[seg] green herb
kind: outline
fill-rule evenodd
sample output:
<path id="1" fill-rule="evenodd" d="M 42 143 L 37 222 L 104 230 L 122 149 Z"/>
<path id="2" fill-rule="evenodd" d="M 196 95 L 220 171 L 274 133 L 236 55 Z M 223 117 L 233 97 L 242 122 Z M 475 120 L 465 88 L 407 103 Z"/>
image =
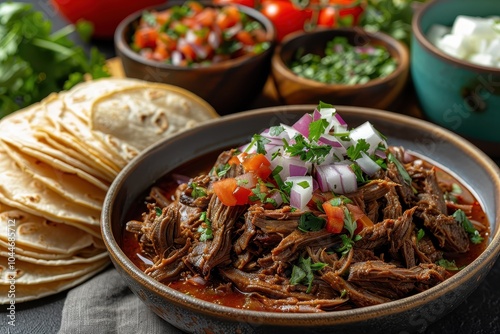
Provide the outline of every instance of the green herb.
<path id="1" fill-rule="evenodd" d="M 453 183 L 451 192 L 446 192 L 444 195 L 445 200 L 447 200 L 456 203 L 458 202 L 458 196 L 463 193 L 461 186 L 455 183 Z"/>
<path id="2" fill-rule="evenodd" d="M 249 151 L 251 147 L 256 146 L 257 153 L 266 154 L 265 145 L 269 143 L 270 141 L 269 139 L 259 134 L 254 134 L 256 135 L 253 135 L 252 139 L 246 150 L 247 153 Z"/>
<path id="3" fill-rule="evenodd" d="M 350 166 L 354 173 L 356 177 L 358 183 L 365 183 L 369 181 L 366 177 L 364 173 L 359 165 L 355 163 L 354 163 L 350 165 Z"/>
<path id="4" fill-rule="evenodd" d="M 87 38 L 89 34 L 89 22 L 81 22 L 76 25 L 71 25 L 51 34 L 51 22 L 44 17 L 42 12 L 34 10 L 31 4 L 16 2 L 2 2 L 0 6 L 0 118 L 14 111 L 40 101 L 51 93 L 67 89 L 84 80 L 84 73 L 95 79 L 109 75 L 105 67 L 105 59 L 95 48 L 88 57 L 83 50 L 67 37 L 72 33 L 79 32 L 86 34 L 82 38 Z"/>
<path id="5" fill-rule="evenodd" d="M 204 187 L 198 186 L 198 184 L 194 182 L 190 182 L 188 185 L 191 189 L 192 187 L 191 197 L 195 199 L 200 197 L 204 197 L 207 196 L 207 191 Z"/>
<path id="6" fill-rule="evenodd" d="M 362 138 L 357 141 L 356 145 L 354 145 L 350 146 L 347 150 L 347 154 L 350 159 L 354 161 L 362 157 L 361 152 L 365 152 L 365 153 L 369 150 L 370 146 L 370 144 L 366 142 L 366 140 Z"/>
<path id="7" fill-rule="evenodd" d="M 420 241 L 425 235 L 425 231 L 423 229 L 419 229 L 417 233 L 417 241 Z"/>
<path id="8" fill-rule="evenodd" d="M 464 229 L 468 234 L 470 239 L 473 244 L 480 244 L 484 239 L 480 234 L 478 230 L 476 230 L 470 221 L 467 217 L 463 210 L 459 209 L 453 213 L 453 217 L 461 224 Z"/>
<path id="9" fill-rule="evenodd" d="M 319 120 L 311 122 L 309 126 L 309 135 L 308 137 L 309 141 L 316 141 L 324 134 L 325 130 L 329 124 L 328 125 L 328 121 L 325 119 L 319 119 Z"/>
<path id="10" fill-rule="evenodd" d="M 326 221 L 325 219 L 314 215 L 314 214 L 310 212 L 305 212 L 307 213 L 302 214 L 299 219 L 298 229 L 304 232 L 307 232 L 318 231 L 324 228 Z"/>
<path id="11" fill-rule="evenodd" d="M 309 182 L 305 181 L 300 182 L 296 183 L 296 184 L 304 189 L 306 189 L 310 187 L 310 186 Z"/>
<path id="12" fill-rule="evenodd" d="M 328 202 L 334 206 L 340 206 L 343 204 L 347 204 L 352 203 L 352 200 L 347 197 L 343 195 L 341 195 L 336 197 L 335 197 L 329 200 L 331 201 Z"/>
<path id="13" fill-rule="evenodd" d="M 320 101 L 318 105 L 317 109 L 320 110 L 324 108 L 327 109 L 334 108 L 334 106 L 332 104 L 326 103 L 322 101 Z"/>
<path id="14" fill-rule="evenodd" d="M 213 234 L 211 222 L 208 218 L 207 216 L 207 212 L 202 212 L 199 219 L 202 223 L 198 228 L 198 230 L 196 230 L 200 233 L 200 237 L 199 240 L 203 242 L 209 240 L 213 239 Z"/>
<path id="15" fill-rule="evenodd" d="M 403 165 L 402 164 L 392 153 L 389 153 L 387 156 L 388 161 L 389 161 L 395 164 L 398 171 L 401 175 L 402 176 L 404 181 L 407 185 L 412 186 L 412 180 L 410 176 Z"/>
<path id="16" fill-rule="evenodd" d="M 162 214 L 162 209 L 159 207 L 155 207 L 155 212 L 157 216 L 161 216 Z"/>
<path id="17" fill-rule="evenodd" d="M 448 270 L 453 271 L 458 271 L 462 269 L 462 268 L 457 267 L 456 263 L 452 259 L 452 261 L 444 259 L 439 259 L 441 260 L 436 261 L 436 264 Z"/>
<path id="18" fill-rule="evenodd" d="M 269 132 L 270 135 L 273 136 L 278 136 L 284 131 L 285 131 L 284 127 L 281 125 L 277 126 L 274 126 L 270 127 Z"/>
<path id="19" fill-rule="evenodd" d="M 347 207 L 343 207 L 344 213 L 344 227 L 350 234 L 342 234 L 340 235 L 342 242 L 342 246 L 337 249 L 337 252 L 341 253 L 344 255 L 348 253 L 352 248 L 354 246 L 355 242 L 361 239 L 361 235 L 354 235 L 354 231 L 355 231 L 357 227 L 357 223 L 356 223 Z"/>
<path id="20" fill-rule="evenodd" d="M 297 75 L 308 79 L 324 83 L 348 85 L 363 84 L 371 80 L 387 76 L 395 70 L 397 66 L 397 62 L 383 46 L 371 45 L 355 46 L 349 43 L 348 39 L 344 37 L 336 37 L 327 43 L 323 55 L 308 53 L 303 55 L 303 50 L 299 49 L 289 67 Z"/>
<path id="21" fill-rule="evenodd" d="M 222 165 L 222 164 L 217 167 L 217 173 L 218 177 L 222 177 L 227 174 L 227 173 L 231 168 L 232 167 L 228 164 Z"/>
<path id="22" fill-rule="evenodd" d="M 156 16 L 154 15 L 149 11 L 143 11 L 141 18 L 141 20 L 145 22 L 148 25 L 152 27 L 154 27 L 157 25 Z"/>
<path id="23" fill-rule="evenodd" d="M 331 147 L 327 145 L 320 145 L 313 143 L 307 141 L 303 135 L 297 135 L 294 137 L 295 143 L 291 145 L 285 141 L 284 146 L 285 151 L 292 156 L 298 156 L 301 160 L 319 164 L 323 161 L 330 151 Z"/>
<path id="24" fill-rule="evenodd" d="M 298 261 L 297 265 L 293 266 L 290 280 L 290 284 L 293 285 L 299 284 L 303 284 L 308 286 L 306 293 L 310 292 L 312 288 L 312 284 L 314 279 L 314 275 L 313 271 L 321 270 L 328 265 L 320 262 L 312 264 L 311 262 L 311 258 L 306 259 L 301 256 Z"/>

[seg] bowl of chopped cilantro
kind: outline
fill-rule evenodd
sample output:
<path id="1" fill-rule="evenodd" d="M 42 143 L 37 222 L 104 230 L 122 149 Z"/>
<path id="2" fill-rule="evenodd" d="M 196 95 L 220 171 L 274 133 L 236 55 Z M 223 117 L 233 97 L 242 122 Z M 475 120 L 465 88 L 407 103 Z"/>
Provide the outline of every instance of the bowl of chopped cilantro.
<path id="1" fill-rule="evenodd" d="M 272 71 L 276 88 L 283 102 L 287 104 L 297 104 L 312 103 L 319 100 L 334 100 L 341 104 L 380 108 L 387 109 L 399 95 L 405 86 L 408 78 L 409 64 L 408 50 L 405 45 L 384 33 L 370 33 L 359 27 L 349 28 L 321 29 L 310 32 L 294 34 L 290 36 L 278 47 L 272 60 Z"/>
<path id="2" fill-rule="evenodd" d="M 226 114 L 245 109 L 261 91 L 269 75 L 272 55 L 275 47 L 275 29 L 271 22 L 255 9 L 234 4 L 222 5 L 193 1 L 182 3 L 174 3 L 137 12 L 121 22 L 115 33 L 115 43 L 117 54 L 121 58 L 126 76 L 151 81 L 171 84 L 190 90 L 211 104 L 219 114 Z"/>

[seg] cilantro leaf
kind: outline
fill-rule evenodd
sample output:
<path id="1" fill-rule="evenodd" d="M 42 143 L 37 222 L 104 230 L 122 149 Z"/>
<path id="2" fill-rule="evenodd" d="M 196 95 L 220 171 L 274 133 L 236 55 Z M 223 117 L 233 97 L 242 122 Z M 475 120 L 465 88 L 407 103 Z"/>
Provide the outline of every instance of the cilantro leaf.
<path id="1" fill-rule="evenodd" d="M 294 144 L 284 143 L 285 152 L 289 153 L 292 156 L 298 156 L 301 160 L 310 162 L 315 163 L 321 163 L 326 157 L 331 150 L 331 146 L 325 145 L 320 145 L 313 143 L 308 142 L 304 136 L 300 135 L 296 135 L 294 138 L 295 142 Z"/>
<path id="2" fill-rule="evenodd" d="M 350 159 L 354 161 L 362 157 L 361 152 L 365 152 L 365 153 L 369 150 L 370 146 L 370 144 L 366 142 L 366 140 L 362 138 L 357 141 L 356 145 L 354 145 L 350 146 L 347 150 L 347 154 Z"/>
<path id="3" fill-rule="evenodd" d="M 309 125 L 309 135 L 308 137 L 309 141 L 317 141 L 325 131 L 328 125 L 328 121 L 325 119 L 319 119 L 319 120 L 311 122 Z"/>
<path id="4" fill-rule="evenodd" d="M 410 186 L 412 185 L 412 181 L 411 177 L 406 170 L 402 163 L 391 153 L 390 152 L 387 156 L 388 161 L 389 161 L 395 164 L 398 171 L 401 175 L 402 176 L 405 183 Z"/>
<path id="5" fill-rule="evenodd" d="M 306 212 L 300 216 L 299 221 L 298 229 L 304 232 L 309 232 L 322 230 L 326 223 L 326 219 L 319 217 L 310 212 Z"/>
<path id="6" fill-rule="evenodd" d="M 249 151 L 251 147 L 256 146 L 257 153 L 266 154 L 265 145 L 269 143 L 270 141 L 269 139 L 259 134 L 254 134 L 256 135 L 253 135 L 251 143 L 247 146 L 246 152 L 248 152 Z"/>
<path id="7" fill-rule="evenodd" d="M 208 218 L 207 216 L 207 212 L 202 212 L 199 219 L 202 223 L 198 228 L 196 231 L 200 233 L 200 237 L 199 240 L 203 242 L 209 240 L 213 239 L 213 234 L 211 222 Z"/>
<path id="8" fill-rule="evenodd" d="M 457 267 L 455 261 L 451 260 L 447 260 L 443 258 L 437 261 L 436 260 L 436 264 L 448 270 L 453 271 L 458 271 L 462 269 L 462 268 Z"/>
<path id="9" fill-rule="evenodd" d="M 322 270 L 327 264 L 319 262 L 312 265 L 311 258 L 305 258 L 301 256 L 298 261 L 296 265 L 293 266 L 290 280 L 290 284 L 295 285 L 300 283 L 308 286 L 306 293 L 310 292 L 312 288 L 312 284 L 314 279 L 314 275 L 313 271 Z"/>
<path id="10" fill-rule="evenodd" d="M 460 209 L 459 209 L 454 212 L 452 216 L 457 220 L 468 234 L 470 239 L 473 244 L 477 244 L 481 243 L 484 239 L 480 234 L 478 230 L 476 230 L 470 221 L 467 217 L 464 211 Z"/>
<path id="11" fill-rule="evenodd" d="M 207 196 L 207 191 L 204 187 L 198 186 L 198 184 L 194 182 L 190 182 L 188 185 L 191 189 L 192 187 L 191 197 L 195 199 L 200 197 L 204 197 Z"/>

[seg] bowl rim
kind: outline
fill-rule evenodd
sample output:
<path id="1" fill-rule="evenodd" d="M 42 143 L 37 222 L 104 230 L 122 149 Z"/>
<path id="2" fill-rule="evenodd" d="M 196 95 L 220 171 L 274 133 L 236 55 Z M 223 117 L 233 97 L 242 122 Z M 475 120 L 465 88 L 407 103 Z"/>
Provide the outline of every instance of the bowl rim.
<path id="1" fill-rule="evenodd" d="M 125 37 L 125 32 L 128 27 L 141 16 L 144 11 L 149 10 L 162 10 L 181 5 L 183 3 L 166 3 L 149 7 L 137 11 L 129 15 L 120 22 L 117 27 L 114 34 L 114 42 L 117 53 L 121 53 L 135 62 L 143 64 L 147 66 L 179 71 L 202 71 L 222 69 L 233 66 L 237 66 L 253 59 L 256 59 L 265 55 L 269 52 L 273 52 L 276 45 L 276 30 L 271 21 L 256 9 L 237 4 L 230 4 L 236 6 L 239 10 L 262 24 L 266 32 L 266 36 L 270 44 L 269 48 L 258 54 L 246 54 L 242 56 L 206 66 L 189 67 L 185 66 L 177 66 L 158 61 L 146 59 L 132 50 L 128 42 Z M 205 7 L 215 7 L 219 8 L 228 6 L 228 4 L 217 4 L 204 0 L 196 0 Z"/>
<path id="2" fill-rule="evenodd" d="M 453 0 L 433 0 L 428 2 L 418 5 L 412 19 L 412 24 L 413 39 L 417 42 L 428 52 L 436 56 L 443 61 L 459 67 L 478 72 L 485 72 L 485 74 L 489 74 L 500 75 L 500 67 L 485 66 L 477 64 L 451 56 L 441 50 L 428 40 L 421 26 L 421 22 L 428 11 L 433 9 L 434 6 L 438 6 L 448 2 L 453 6 Z M 479 4 L 475 4 L 477 7 Z"/>
<path id="3" fill-rule="evenodd" d="M 195 312 L 225 320 L 271 325 L 288 326 L 310 326 L 347 325 L 362 321 L 406 312 L 417 307 L 422 307 L 429 301 L 447 292 L 453 291 L 472 278 L 477 270 L 488 264 L 493 265 L 500 253 L 500 227 L 496 226 L 496 233 L 490 237 L 488 246 L 475 260 L 462 270 L 438 285 L 412 296 L 378 305 L 348 310 L 320 313 L 285 313 L 244 310 L 216 304 L 186 295 L 163 284 L 144 274 L 125 254 L 114 237 L 111 224 L 112 204 L 128 174 L 135 169 L 142 157 L 151 153 L 172 141 L 180 140 L 197 131 L 203 131 L 211 127 L 223 124 L 251 118 L 258 114 L 274 113 L 279 108 L 284 111 L 302 110 L 316 107 L 308 104 L 254 109 L 210 120 L 200 125 L 154 144 L 135 157 L 118 175 L 113 182 L 105 198 L 101 218 L 101 230 L 104 242 L 114 264 L 118 266 L 137 282 L 160 297 L 168 299 L 168 302 L 189 310 Z M 368 114 L 387 119 L 393 123 L 419 127 L 431 131 L 444 140 L 451 141 L 465 151 L 472 160 L 479 161 L 488 174 L 497 176 L 491 180 L 500 191 L 500 168 L 483 152 L 467 140 L 448 130 L 427 121 L 396 113 L 370 108 L 338 105 L 337 110 L 359 115 L 364 115 Z M 490 217 L 500 224 L 500 197 L 496 200 L 495 217 Z M 301 323 L 293 323 L 292 319 Z"/>
<path id="4" fill-rule="evenodd" d="M 315 30 L 302 32 L 302 31 L 295 32 L 287 35 L 281 43 L 277 46 L 272 58 L 272 71 L 279 70 L 284 77 L 289 80 L 297 81 L 301 84 L 319 88 L 332 88 L 339 91 L 347 90 L 351 90 L 363 88 L 368 88 L 386 83 L 396 79 L 401 75 L 407 77 L 409 72 L 410 56 L 408 47 L 404 44 L 391 36 L 383 32 L 371 32 L 361 27 L 358 26 L 354 27 L 324 28 L 316 28 Z M 386 49 L 389 44 L 396 51 L 399 57 L 399 61 L 395 70 L 387 76 L 381 78 L 379 77 L 362 84 L 355 84 L 351 85 L 343 84 L 329 84 L 306 78 L 299 76 L 292 72 L 284 62 L 281 56 L 281 52 L 287 44 L 304 37 L 315 34 L 326 34 L 330 33 L 335 34 L 335 32 L 343 32 L 357 34 L 362 34 L 372 39 L 382 43 Z"/>

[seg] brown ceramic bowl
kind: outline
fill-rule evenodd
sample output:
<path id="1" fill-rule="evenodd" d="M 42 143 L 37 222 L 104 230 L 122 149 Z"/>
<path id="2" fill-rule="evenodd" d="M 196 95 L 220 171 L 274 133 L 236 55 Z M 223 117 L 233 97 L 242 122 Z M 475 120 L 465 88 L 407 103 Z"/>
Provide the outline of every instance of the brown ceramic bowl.
<path id="1" fill-rule="evenodd" d="M 119 24 L 115 32 L 115 49 L 122 62 L 125 76 L 150 81 L 166 83 L 184 88 L 196 94 L 211 104 L 220 115 L 228 114 L 245 109 L 260 93 L 269 76 L 271 58 L 276 44 L 275 37 L 276 33 L 273 25 L 268 19 L 255 9 L 244 6 L 239 6 L 240 11 L 261 23 L 266 30 L 267 38 L 271 44 L 270 48 L 257 55 L 248 55 L 209 66 L 196 68 L 176 66 L 152 60 L 146 59 L 131 49 L 129 44 L 136 25 L 142 14 L 142 10 L 130 15 Z M 152 8 L 160 10 L 168 8 L 179 3 L 171 4 Z M 207 6 L 221 7 L 213 4 L 203 3 Z"/>
<path id="2" fill-rule="evenodd" d="M 272 59 L 272 72 L 277 91 L 284 104 L 305 104 L 309 103 L 316 104 L 320 101 L 328 101 L 336 105 L 350 105 L 386 109 L 402 91 L 408 79 L 409 67 L 409 54 L 405 45 L 393 38 L 383 33 L 370 33 L 359 27 L 349 28 L 323 29 L 310 32 L 289 35 L 277 48 Z M 292 72 L 288 67 L 299 49 L 303 49 L 305 53 L 324 55 L 324 50 L 327 42 L 337 36 L 345 36 L 352 45 L 360 46 L 368 44 L 383 46 L 390 52 L 391 56 L 397 60 L 398 66 L 394 72 L 384 78 L 374 79 L 364 84 L 349 85 L 335 84 L 327 84 L 301 77 Z"/>
<path id="3" fill-rule="evenodd" d="M 112 184 L 105 200 L 102 217 L 102 234 L 113 263 L 122 277 L 138 297 L 154 312 L 171 324 L 187 332 L 208 333 L 361 333 L 423 332 L 430 323 L 439 319 L 461 303 L 482 281 L 493 265 L 500 252 L 500 170 L 487 156 L 471 144 L 453 133 L 424 121 L 394 113 L 359 107 L 337 107 L 339 112 L 352 128 L 367 120 L 388 137 L 388 144 L 403 146 L 425 156 L 439 166 L 462 180 L 473 192 L 483 207 L 490 221 L 491 231 L 488 247 L 479 257 L 464 269 L 437 286 L 413 296 L 384 304 L 357 309 L 316 314 L 304 314 L 261 312 L 231 308 L 207 302 L 174 290 L 144 274 L 125 254 L 120 246 L 124 225 L 128 219 L 127 212 L 138 201 L 142 201 L 144 195 L 153 183 L 170 171 L 188 161 L 211 152 L 216 152 L 248 142 L 252 135 L 280 122 L 290 124 L 304 114 L 312 111 L 315 105 L 303 105 L 268 108 L 225 116 L 179 134 L 149 148 L 125 167 Z"/>

